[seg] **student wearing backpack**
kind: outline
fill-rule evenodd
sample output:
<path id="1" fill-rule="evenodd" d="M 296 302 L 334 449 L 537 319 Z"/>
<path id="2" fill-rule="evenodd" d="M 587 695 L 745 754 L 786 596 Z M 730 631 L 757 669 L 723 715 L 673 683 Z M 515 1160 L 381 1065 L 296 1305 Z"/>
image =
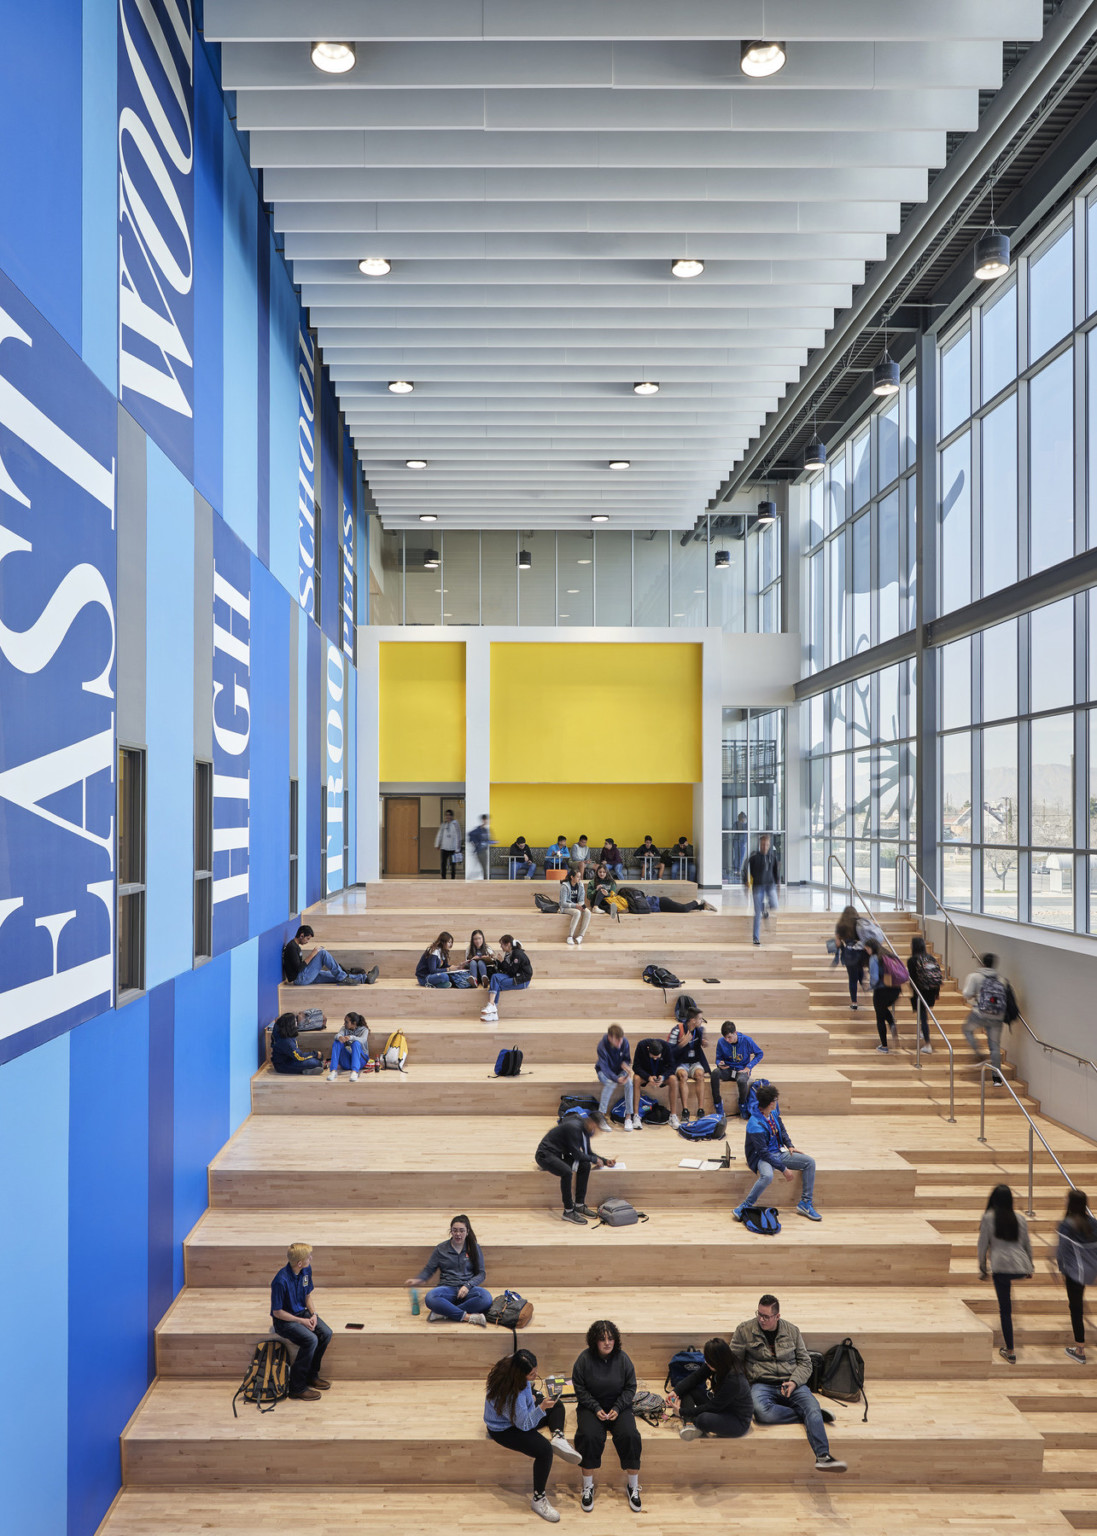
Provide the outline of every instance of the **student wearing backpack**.
<path id="1" fill-rule="evenodd" d="M 851 1011 L 858 1011 L 858 986 L 863 981 L 866 959 L 866 953 L 857 933 L 857 915 L 853 906 L 847 906 L 840 916 L 835 928 L 836 947 L 832 966 L 842 965 L 846 968 Z"/>
<path id="2" fill-rule="evenodd" d="M 700 1117 L 703 1101 L 703 1081 L 711 1072 L 704 1050 L 706 1020 L 700 1010 L 692 1009 L 687 1012 L 685 1022 L 674 1024 L 668 1036 L 674 1070 L 670 1082 L 670 1126 L 674 1129 L 691 1117 L 687 1099 L 692 1089 L 694 1112 Z"/>
<path id="3" fill-rule="evenodd" d="M 998 1353 L 1010 1364 L 1016 1364 L 1011 1303 L 1011 1287 L 1013 1282 L 1033 1278 L 1034 1268 L 1030 1238 L 1024 1216 L 1015 1211 L 1011 1188 L 1001 1183 L 992 1190 L 980 1225 L 978 1241 L 978 1262 L 981 1280 L 992 1278 L 998 1301 L 1003 1344 Z"/>
<path id="4" fill-rule="evenodd" d="M 878 1053 L 888 1054 L 888 1028 L 897 1036 L 897 1027 L 893 1007 L 901 992 L 901 987 L 896 984 L 886 965 L 881 947 L 875 938 L 868 938 L 864 946 L 869 959 L 869 977 L 880 1044 L 876 1048 Z"/>
<path id="5" fill-rule="evenodd" d="M 935 1006 L 941 990 L 943 979 L 940 967 L 935 958 L 927 952 L 925 940 L 920 934 L 912 938 L 911 953 L 907 963 L 907 969 L 912 984 L 911 1007 L 917 1015 L 923 1041 L 922 1052 L 932 1055 L 927 1010 Z"/>
<path id="6" fill-rule="evenodd" d="M 607 1434 L 611 1436 L 625 1477 L 629 1507 L 634 1513 L 642 1510 L 638 1479 L 643 1445 L 632 1407 L 636 1391 L 636 1374 L 631 1360 L 622 1349 L 620 1331 L 612 1321 L 605 1319 L 592 1323 L 586 1334 L 586 1346 L 575 1361 L 571 1372 L 577 1400 L 576 1448 L 581 1458 L 582 1489 L 581 1502 L 583 1512 L 592 1512 L 594 1501 L 594 1473 L 600 1468 Z"/>
<path id="7" fill-rule="evenodd" d="M 560 1520 L 559 1512 L 548 1501 L 547 1484 L 554 1452 L 571 1462 L 579 1460 L 578 1453 L 564 1437 L 565 1409 L 562 1402 L 553 1402 L 547 1410 L 543 1406 L 546 1399 L 533 1388 L 537 1373 L 537 1357 L 527 1349 L 520 1349 L 497 1361 L 488 1374 L 483 1418 L 490 1439 L 533 1460 L 533 1488 L 531 1504 L 534 1513 L 552 1524 Z M 546 1426 L 552 1435 L 551 1443 L 537 1431 Z"/>
<path id="8" fill-rule="evenodd" d="M 704 1362 L 682 1380 L 677 1391 L 671 1391 L 666 1399 L 669 1410 L 681 1419 L 680 1439 L 689 1441 L 707 1434 L 722 1438 L 740 1438 L 748 1433 L 752 1424 L 754 1408 L 750 1385 L 741 1371 L 726 1340 L 715 1336 L 703 1345 Z"/>
<path id="9" fill-rule="evenodd" d="M 669 1042 L 657 1037 L 649 1037 L 640 1041 L 636 1049 L 633 1061 L 634 1104 L 638 1110 L 641 1092 L 647 1091 L 654 1078 L 658 1080 L 658 1088 L 667 1087 L 674 1074 L 674 1061 L 673 1052 Z M 636 1111 L 632 1121 L 633 1129 L 638 1130 L 642 1127 L 641 1115 Z"/>
<path id="10" fill-rule="evenodd" d="M 1072 1188 L 1067 1195 L 1065 1216 L 1058 1229 L 1057 1271 L 1062 1277 L 1066 1288 L 1074 1345 L 1066 1347 L 1065 1353 L 1077 1363 L 1086 1364 L 1083 1306 L 1085 1287 L 1097 1281 L 1097 1221 L 1089 1215 L 1087 1195 L 1080 1190 Z"/>
<path id="11" fill-rule="evenodd" d="M 317 1316 L 313 1293 L 314 1287 L 311 1263 L 312 1249 L 307 1243 L 294 1243 L 287 1249 L 287 1263 L 272 1280 L 270 1312 L 273 1331 L 297 1346 L 289 1376 L 288 1395 L 290 1399 L 314 1401 L 332 1384 L 319 1374 L 324 1355 L 332 1336 L 332 1329 Z"/>
<path id="12" fill-rule="evenodd" d="M 277 1018 L 273 1027 L 271 1037 L 271 1064 L 274 1072 L 285 1075 L 315 1075 L 323 1071 L 323 1060 L 318 1052 L 301 1052 L 298 1048 L 298 1020 L 296 1014 L 287 1012 Z"/>
<path id="13" fill-rule="evenodd" d="M 750 1089 L 751 1072 L 764 1058 L 764 1053 L 752 1038 L 739 1032 L 734 1021 L 724 1021 L 721 1027 L 721 1037 L 716 1046 L 716 1065 L 710 1077 L 714 1108 L 722 1103 L 722 1085 L 733 1081 L 737 1089 L 739 1114 L 747 1119 L 746 1107 Z"/>
<path id="14" fill-rule="evenodd" d="M 587 898 L 587 893 L 580 877 L 579 868 L 573 864 L 559 887 L 559 909 L 569 917 L 569 930 L 566 941 L 568 945 L 581 946 L 591 920 L 591 911 Z"/>
<path id="15" fill-rule="evenodd" d="M 751 885 L 754 915 L 752 939 L 755 945 L 760 945 L 760 925 L 761 919 L 778 910 L 778 887 L 780 879 L 779 863 L 776 851 L 771 848 L 769 834 L 760 834 L 757 851 L 748 857 L 743 867 L 742 881 L 744 886 Z"/>
<path id="16" fill-rule="evenodd" d="M 467 1214 L 452 1217 L 448 1239 L 436 1245 L 420 1273 L 404 1282 L 407 1287 L 422 1286 L 437 1273 L 440 1282 L 426 1293 L 425 1300 L 428 1310 L 428 1322 L 448 1321 L 486 1326 L 484 1314 L 492 1302 L 491 1293 L 484 1288 L 485 1272 L 484 1259 Z"/>
<path id="17" fill-rule="evenodd" d="M 625 1104 L 624 1130 L 633 1130 L 634 1091 L 630 1045 L 620 1025 L 613 1022 L 608 1028 L 597 1048 L 596 1072 L 601 1088 L 598 1112 L 601 1129 L 609 1131 L 611 1126 L 607 1116 L 619 1088 L 623 1088 Z"/>
<path id="18" fill-rule="evenodd" d="M 363 1070 L 371 1070 L 369 1066 L 368 1025 L 363 1016 L 355 1011 L 345 1014 L 343 1028 L 333 1041 L 330 1063 L 329 1080 L 336 1081 L 341 1067 L 350 1067 L 350 1081 L 357 1082 Z"/>
<path id="19" fill-rule="evenodd" d="M 542 1138 L 535 1152 L 535 1164 L 543 1171 L 554 1174 L 559 1178 L 563 1204 L 562 1219 L 573 1224 L 587 1225 L 586 1217 L 597 1217 L 597 1211 L 584 1204 L 591 1169 L 615 1166 L 615 1160 L 601 1158 L 591 1150 L 591 1137 L 601 1129 L 597 1121 L 585 1116 L 571 1115 L 559 1122 Z M 575 1172 L 575 1198 L 571 1193 L 573 1168 Z"/>
<path id="20" fill-rule="evenodd" d="M 961 994 L 973 1004 L 963 1027 L 963 1033 L 979 1064 L 983 1061 L 976 1042 L 976 1031 L 980 1026 L 985 1030 L 987 1045 L 993 1069 L 992 1078 L 996 1085 L 1001 1082 L 1001 1038 L 1003 1026 L 1006 1020 L 1009 995 L 1006 983 L 996 970 L 997 958 L 992 952 L 981 956 L 981 967 L 967 976 Z"/>
<path id="21" fill-rule="evenodd" d="M 750 1385 L 755 1415 L 760 1424 L 802 1422 L 815 1457 L 815 1470 L 839 1473 L 847 1471 L 847 1464 L 831 1455 L 824 1423 L 833 1417 L 821 1407 L 808 1385 L 812 1372 L 811 1358 L 798 1328 L 781 1318 L 779 1300 L 769 1293 L 760 1298 L 755 1316 L 738 1325 L 730 1343 L 731 1354 L 740 1365 Z"/>
<path id="22" fill-rule="evenodd" d="M 489 979 L 489 1001 L 481 1013 L 481 1018 L 486 1022 L 494 1022 L 498 1017 L 498 1001 L 500 993 L 506 991 L 518 991 L 527 989 L 532 981 L 532 967 L 524 948 L 509 934 L 503 934 L 499 940 L 501 956 L 496 970 Z"/>
<path id="23" fill-rule="evenodd" d="M 797 1213 L 816 1222 L 822 1219 L 814 1207 L 813 1199 L 816 1164 L 813 1158 L 795 1148 L 780 1116 L 778 1107 L 779 1091 L 773 1084 L 765 1084 L 756 1091 L 757 1110 L 748 1120 L 745 1138 L 745 1154 L 748 1165 L 756 1175 L 756 1180 L 746 1198 L 733 1211 L 734 1219 L 741 1221 L 744 1210 L 757 1204 L 772 1182 L 775 1171 L 780 1171 L 786 1180 L 791 1180 L 794 1170 L 802 1173 L 802 1194 L 796 1208 Z"/>

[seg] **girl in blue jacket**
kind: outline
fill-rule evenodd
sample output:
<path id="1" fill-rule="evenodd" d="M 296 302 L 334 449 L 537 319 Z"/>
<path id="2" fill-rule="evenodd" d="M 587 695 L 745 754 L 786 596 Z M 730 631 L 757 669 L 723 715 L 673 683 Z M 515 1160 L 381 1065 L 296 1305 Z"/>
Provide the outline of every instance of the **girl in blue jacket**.
<path id="1" fill-rule="evenodd" d="M 534 1512 L 553 1524 L 560 1520 L 559 1512 L 548 1502 L 547 1482 L 554 1452 L 573 1464 L 579 1461 L 579 1454 L 564 1436 L 565 1410 L 561 1401 L 553 1402 L 547 1411 L 542 1405 L 546 1399 L 534 1390 L 538 1359 L 529 1350 L 522 1349 L 496 1362 L 487 1376 L 484 1421 L 490 1438 L 500 1445 L 531 1458 L 534 1462 L 531 1506 Z M 538 1431 L 547 1426 L 552 1437 L 549 1442 Z"/>

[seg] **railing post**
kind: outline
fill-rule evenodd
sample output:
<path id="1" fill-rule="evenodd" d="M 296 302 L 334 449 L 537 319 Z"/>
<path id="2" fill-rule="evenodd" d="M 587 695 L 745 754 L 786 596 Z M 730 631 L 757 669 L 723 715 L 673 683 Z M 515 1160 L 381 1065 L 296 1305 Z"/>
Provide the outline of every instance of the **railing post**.
<path id="1" fill-rule="evenodd" d="M 949 1047 L 949 1082 L 950 1106 L 949 1123 L 956 1123 L 955 1110 L 954 1083 L 954 1050 L 951 1043 L 946 1036 L 946 1042 Z"/>
<path id="2" fill-rule="evenodd" d="M 1028 1205 L 1026 1214 L 1029 1219 L 1035 1216 L 1033 1197 L 1034 1191 L 1034 1128 L 1030 1119 L 1029 1126 L 1029 1152 L 1028 1175 Z"/>
<path id="3" fill-rule="evenodd" d="M 986 1064 L 984 1063 L 980 1071 L 980 1129 L 978 1141 L 985 1144 L 987 1139 L 985 1135 L 985 1099 L 986 1077 Z"/>

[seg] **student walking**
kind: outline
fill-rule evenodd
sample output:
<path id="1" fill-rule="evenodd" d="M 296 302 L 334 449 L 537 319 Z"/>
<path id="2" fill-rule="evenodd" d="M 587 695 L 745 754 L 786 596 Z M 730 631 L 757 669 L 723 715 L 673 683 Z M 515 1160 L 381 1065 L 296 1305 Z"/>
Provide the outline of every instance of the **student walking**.
<path id="1" fill-rule="evenodd" d="M 466 953 L 465 966 L 476 985 L 487 987 L 489 979 L 497 964 L 497 959 L 493 950 L 486 942 L 483 931 L 478 929 L 472 932 Z"/>
<path id="2" fill-rule="evenodd" d="M 456 866 L 460 859 L 463 842 L 461 827 L 451 810 L 444 811 L 443 823 L 437 830 L 434 847 L 440 851 L 441 859 L 441 878 L 456 878 Z"/>
<path id="3" fill-rule="evenodd" d="M 559 904 L 561 912 L 569 916 L 569 930 L 566 941 L 568 945 L 581 946 L 591 920 L 591 910 L 588 902 L 586 889 L 580 877 L 578 866 L 572 864 L 566 877 L 560 884 Z"/>
<path id="4" fill-rule="evenodd" d="M 491 1293 L 484 1288 L 485 1272 L 484 1258 L 467 1215 L 462 1214 L 452 1217 L 448 1239 L 436 1246 L 420 1272 L 404 1282 L 407 1287 L 423 1285 L 437 1273 L 440 1282 L 425 1294 L 428 1311 L 428 1322 L 450 1321 L 485 1326 L 485 1314 L 492 1301 Z"/>
<path id="5" fill-rule="evenodd" d="M 999 1353 L 1010 1364 L 1016 1364 L 1011 1302 L 1011 1287 L 1013 1282 L 1031 1278 L 1034 1272 L 1031 1245 L 1025 1217 L 1014 1210 L 1012 1191 L 1007 1185 L 1000 1184 L 992 1190 L 980 1225 L 978 1243 L 978 1262 L 981 1279 L 992 1278 L 997 1296 L 1003 1340 Z"/>
<path id="6" fill-rule="evenodd" d="M 716 1064 L 710 1076 L 714 1110 L 722 1103 L 722 1085 L 734 1082 L 737 1090 L 739 1115 L 748 1119 L 747 1107 L 752 1069 L 764 1060 L 764 1053 L 752 1038 L 739 1032 L 735 1023 L 729 1020 L 721 1025 L 721 1036 L 716 1047 Z"/>
<path id="7" fill-rule="evenodd" d="M 754 917 L 752 938 L 755 945 L 760 945 L 760 924 L 763 917 L 768 917 L 770 911 L 776 913 L 778 909 L 778 888 L 780 877 L 779 864 L 776 852 L 772 850 L 768 834 L 762 834 L 759 838 L 757 851 L 748 858 L 744 866 L 742 879 L 745 887 L 749 883 L 752 890 Z"/>
<path id="8" fill-rule="evenodd" d="M 596 1072 L 601 1088 L 598 1114 L 601 1128 L 608 1132 L 611 1128 L 607 1115 L 620 1089 L 623 1089 L 625 1107 L 624 1130 L 633 1131 L 634 1096 L 631 1054 L 629 1043 L 620 1024 L 612 1023 L 597 1046 Z"/>
<path id="9" fill-rule="evenodd" d="M 716 1336 L 703 1345 L 704 1362 L 683 1379 L 677 1392 L 668 1393 L 667 1405 L 683 1422 L 679 1432 L 681 1440 L 692 1440 L 707 1434 L 722 1438 L 740 1438 L 750 1431 L 754 1410 L 750 1385 L 741 1371 L 726 1340 Z"/>
<path id="10" fill-rule="evenodd" d="M 910 956 L 907 963 L 907 970 L 912 984 L 911 1007 L 917 1016 L 923 1042 L 922 1052 L 932 1054 L 927 1010 L 935 1007 L 943 982 L 942 972 L 936 959 L 928 953 L 925 940 L 921 935 L 915 935 L 912 940 Z"/>
<path id="11" fill-rule="evenodd" d="M 488 815 L 484 815 L 480 819 L 479 825 L 468 834 L 468 842 L 473 848 L 484 880 L 488 880 L 490 876 L 490 857 L 491 835 Z"/>
<path id="12" fill-rule="evenodd" d="M 572 1377 L 578 1405 L 575 1443 L 581 1459 L 582 1489 L 581 1505 L 585 1513 L 592 1510 L 594 1502 L 594 1474 L 601 1465 L 607 1434 L 611 1435 L 619 1463 L 625 1473 L 629 1508 L 634 1512 L 641 1512 L 639 1476 L 643 1444 L 632 1408 L 636 1390 L 636 1375 L 632 1362 L 622 1348 L 620 1332 L 611 1320 L 600 1320 L 591 1324 L 586 1337 L 586 1347 L 573 1364 Z"/>
<path id="13" fill-rule="evenodd" d="M 518 941 L 509 934 L 504 934 L 499 940 L 501 955 L 496 969 L 489 979 L 489 1001 L 481 1013 L 481 1018 L 486 1022 L 494 1022 L 498 1017 L 498 1001 L 500 993 L 506 991 L 520 991 L 528 988 L 532 980 L 532 967 L 527 954 Z"/>
<path id="14" fill-rule="evenodd" d="M 1065 1284 L 1073 1336 L 1073 1345 L 1066 1348 L 1065 1353 L 1078 1363 L 1086 1364 L 1083 1306 L 1085 1288 L 1097 1279 L 1097 1221 L 1089 1215 L 1087 1195 L 1080 1190 L 1072 1189 L 1067 1196 L 1065 1216 L 1058 1229 L 1057 1269 Z"/>
<path id="15" fill-rule="evenodd" d="M 331 1383 L 319 1373 L 333 1331 L 317 1315 L 313 1295 L 314 1287 L 311 1263 L 312 1249 L 307 1243 L 293 1243 L 287 1249 L 287 1263 L 272 1280 L 270 1311 L 273 1330 L 296 1346 L 296 1354 L 289 1373 L 288 1395 L 291 1400 L 319 1400 L 321 1392 L 329 1389 Z"/>
<path id="16" fill-rule="evenodd" d="M 333 1081 L 338 1079 L 340 1067 L 350 1067 L 350 1081 L 357 1082 L 363 1070 L 369 1070 L 369 1034 L 367 1022 L 362 1015 L 356 1012 L 350 1012 L 345 1015 L 343 1028 L 333 1041 L 330 1063 L 329 1079 Z"/>
<path id="17" fill-rule="evenodd" d="M 484 1419 L 489 1437 L 498 1444 L 533 1459 L 533 1488 L 531 1504 L 534 1513 L 553 1524 L 560 1520 L 559 1513 L 548 1500 L 547 1485 L 554 1452 L 572 1463 L 579 1459 L 578 1453 L 564 1437 L 565 1409 L 561 1402 L 553 1402 L 546 1411 L 544 1397 L 533 1389 L 537 1374 L 537 1357 L 526 1348 L 497 1360 L 487 1376 Z M 551 1442 L 537 1431 L 546 1426 L 552 1435 Z"/>
<path id="18" fill-rule="evenodd" d="M 832 966 L 843 965 L 846 969 L 851 1011 L 858 1011 L 858 988 L 863 979 L 866 961 L 866 953 L 858 935 L 856 910 L 848 905 L 841 914 L 835 927 L 835 951 Z"/>
<path id="19" fill-rule="evenodd" d="M 887 1054 L 889 1050 L 888 1037 L 889 1028 L 897 1037 L 897 1026 L 893 1009 L 902 989 L 895 982 L 886 966 L 881 946 L 875 938 L 868 938 L 864 946 L 869 959 L 869 976 L 879 1040 L 877 1052 Z"/>
<path id="20" fill-rule="evenodd" d="M 795 1148 L 779 1114 L 778 1103 L 779 1091 L 773 1084 L 765 1084 L 757 1090 L 756 1099 L 758 1108 L 746 1123 L 745 1154 L 748 1165 L 756 1175 L 756 1180 L 747 1196 L 733 1212 L 735 1219 L 741 1221 L 743 1212 L 756 1204 L 772 1182 L 775 1171 L 780 1171 L 786 1180 L 791 1180 L 794 1170 L 802 1173 L 802 1194 L 796 1212 L 814 1221 L 822 1220 L 813 1203 L 816 1166 L 814 1159 Z"/>
<path id="21" fill-rule="evenodd" d="M 584 1204 L 591 1169 L 615 1166 L 615 1159 L 602 1159 L 592 1151 L 591 1137 L 601 1129 L 596 1120 L 581 1116 L 568 1116 L 551 1129 L 541 1140 L 535 1152 L 535 1163 L 542 1170 L 559 1177 L 563 1206 L 562 1219 L 573 1224 L 587 1225 L 586 1217 L 597 1217 L 597 1211 Z M 575 1193 L 573 1199 L 572 1188 L 573 1169 L 575 1174 Z"/>
<path id="22" fill-rule="evenodd" d="M 981 957 L 981 967 L 968 975 L 962 989 L 962 995 L 973 1004 L 963 1027 L 963 1033 L 978 1062 L 983 1060 L 976 1043 L 976 1030 L 980 1027 L 984 1028 L 995 1085 L 1001 1081 L 1001 1040 L 1003 1025 L 1016 1016 L 1016 1005 L 1011 1009 L 1011 992 L 1007 982 L 996 971 L 997 957 L 990 952 Z"/>

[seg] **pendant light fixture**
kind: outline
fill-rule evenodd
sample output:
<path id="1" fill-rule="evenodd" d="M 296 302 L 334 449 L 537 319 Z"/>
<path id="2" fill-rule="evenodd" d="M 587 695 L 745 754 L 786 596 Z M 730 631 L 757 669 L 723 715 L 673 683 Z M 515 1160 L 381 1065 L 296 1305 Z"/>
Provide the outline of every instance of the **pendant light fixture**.
<path id="1" fill-rule="evenodd" d="M 872 393 L 879 397 L 888 397 L 897 393 L 900 386 L 900 372 L 898 364 L 891 359 L 888 347 L 888 328 L 889 314 L 884 314 L 884 354 L 873 370 Z"/>
<path id="2" fill-rule="evenodd" d="M 717 550 L 714 555 L 714 568 L 717 570 L 729 570 L 731 565 L 730 552 L 727 550 Z"/>
<path id="3" fill-rule="evenodd" d="M 433 570 L 439 568 L 439 555 L 437 551 L 429 547 L 424 553 L 423 562 L 423 568 L 427 570 Z"/>
<path id="4" fill-rule="evenodd" d="M 526 550 L 520 550 L 517 557 L 517 567 L 520 571 L 532 569 L 532 558 L 530 552 Z"/>
<path id="5" fill-rule="evenodd" d="M 811 440 L 805 449 L 803 462 L 805 468 L 816 468 L 826 466 L 826 449 L 825 445 L 818 436 L 817 427 L 816 404 L 813 400 L 813 434 Z"/>
<path id="6" fill-rule="evenodd" d="M 753 78 L 763 78 L 774 75 L 782 69 L 786 62 L 787 52 L 785 43 L 771 40 L 752 40 L 741 43 L 740 67 L 743 74 Z"/>
<path id="7" fill-rule="evenodd" d="M 995 181 L 992 177 L 990 184 L 991 209 L 989 226 L 976 242 L 974 253 L 974 276 L 981 281 L 992 281 L 1008 274 L 1011 262 L 1010 240 L 1008 236 L 997 227 L 995 222 L 994 193 Z"/>

